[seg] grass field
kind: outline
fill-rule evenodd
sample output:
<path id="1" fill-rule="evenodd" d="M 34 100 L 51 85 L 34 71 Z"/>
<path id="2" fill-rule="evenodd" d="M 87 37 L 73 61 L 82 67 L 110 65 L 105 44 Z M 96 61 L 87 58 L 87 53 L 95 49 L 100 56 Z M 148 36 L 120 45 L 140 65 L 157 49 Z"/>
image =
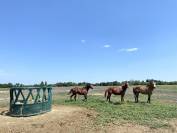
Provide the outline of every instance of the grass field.
<path id="1" fill-rule="evenodd" d="M 104 97 L 104 92 L 107 87 L 94 87 L 94 89 L 89 92 L 88 101 L 86 102 L 83 101 L 83 96 L 79 96 L 76 102 L 74 101 L 70 101 L 69 99 L 69 95 L 67 95 L 68 92 L 71 87 L 65 87 L 53 88 L 53 104 L 58 105 L 75 106 L 79 106 L 87 108 L 87 109 L 95 111 L 96 113 L 95 125 L 105 126 L 108 124 L 120 123 L 122 124 L 127 123 L 131 123 L 150 127 L 151 128 L 170 128 L 169 120 L 170 121 L 174 119 L 177 120 L 177 86 L 171 85 L 173 86 L 158 86 L 153 95 L 152 94 L 152 99 L 151 104 L 146 103 L 147 99 L 147 96 L 140 95 L 140 103 L 134 103 L 134 97 L 132 91 L 132 86 L 129 88 L 126 94 L 125 98 L 125 102 L 123 103 L 120 102 L 120 96 L 113 96 L 111 100 L 112 100 L 112 103 L 107 103 Z M 9 94 L 8 89 L 1 89 L 0 92 L 0 107 L 8 107 L 9 105 Z"/>
<path id="2" fill-rule="evenodd" d="M 132 87 L 130 87 L 125 98 L 125 102 L 123 103 L 120 102 L 120 96 L 113 96 L 112 98 L 112 102 L 111 104 L 105 101 L 104 95 L 104 91 L 107 87 L 97 87 L 93 90 L 91 91 L 87 102 L 82 101 L 83 97 L 79 96 L 78 100 L 76 102 L 74 101 L 70 101 L 69 98 L 64 91 L 63 92 L 61 88 L 61 92 L 55 93 L 54 98 L 54 104 L 63 105 L 70 105 L 86 107 L 87 108 L 96 111 L 98 114 L 96 120 L 96 124 L 105 125 L 109 123 L 119 122 L 121 123 L 125 123 L 129 122 L 133 123 L 147 126 L 153 128 L 169 127 L 168 121 L 174 118 L 177 118 L 177 86 L 158 86 L 158 88 L 154 91 L 154 95 L 152 97 L 152 104 L 150 104 L 146 103 L 147 99 L 147 96 L 140 95 L 140 103 L 134 103 L 134 98 L 132 92 Z M 67 90 L 70 88 L 66 88 Z"/>

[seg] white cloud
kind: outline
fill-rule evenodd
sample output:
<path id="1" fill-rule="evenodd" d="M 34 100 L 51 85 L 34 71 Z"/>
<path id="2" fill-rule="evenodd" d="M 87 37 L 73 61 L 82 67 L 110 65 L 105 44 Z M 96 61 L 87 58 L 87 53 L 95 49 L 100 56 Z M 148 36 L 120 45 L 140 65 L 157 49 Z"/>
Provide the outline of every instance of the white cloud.
<path id="1" fill-rule="evenodd" d="M 118 51 L 125 52 L 135 52 L 139 50 L 138 48 L 128 48 L 126 49 L 121 49 Z"/>
<path id="2" fill-rule="evenodd" d="M 112 46 L 110 45 L 104 45 L 104 48 L 110 48 Z"/>
<path id="3" fill-rule="evenodd" d="M 82 41 L 80 42 L 84 44 L 86 41 L 87 40 L 80 40 Z"/>

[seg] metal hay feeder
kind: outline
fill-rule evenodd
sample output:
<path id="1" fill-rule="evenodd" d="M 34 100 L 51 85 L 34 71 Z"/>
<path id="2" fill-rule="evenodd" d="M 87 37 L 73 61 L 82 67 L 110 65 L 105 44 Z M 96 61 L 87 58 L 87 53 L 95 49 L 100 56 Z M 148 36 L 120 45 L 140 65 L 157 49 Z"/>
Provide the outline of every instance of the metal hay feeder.
<path id="1" fill-rule="evenodd" d="M 10 89 L 10 112 L 9 112 L 11 116 L 20 117 L 24 117 L 36 115 L 44 113 L 51 111 L 52 105 L 52 88 L 47 86 L 42 86 L 44 87 L 15 87 Z"/>

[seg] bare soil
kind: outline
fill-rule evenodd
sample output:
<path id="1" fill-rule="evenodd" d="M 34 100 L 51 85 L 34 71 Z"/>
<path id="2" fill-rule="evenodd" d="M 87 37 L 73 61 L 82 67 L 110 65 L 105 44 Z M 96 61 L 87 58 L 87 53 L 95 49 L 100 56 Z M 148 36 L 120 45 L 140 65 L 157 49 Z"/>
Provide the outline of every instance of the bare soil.
<path id="1" fill-rule="evenodd" d="M 177 131 L 177 121 L 175 120 L 170 122 L 171 127 L 167 129 L 151 129 L 148 127 L 146 127 L 138 125 L 131 124 L 124 124 L 116 123 L 108 125 L 103 127 L 99 126 L 94 123 L 97 113 L 93 111 L 88 110 L 84 108 L 79 107 L 67 106 L 54 106 L 52 111 L 48 113 L 36 116 L 21 118 L 11 117 L 6 115 L 7 109 L 8 108 L 0 108 L 1 115 L 0 116 L 0 133 L 40 133 L 38 132 L 45 133 L 94 133 L 92 132 L 101 133 L 153 133 L 176 133 Z"/>
<path id="2" fill-rule="evenodd" d="M 9 91 L 0 91 L 0 133 L 55 133 L 108 133 L 177 133 L 177 120 L 175 119 L 168 122 L 170 125 L 170 127 L 168 128 L 152 129 L 148 127 L 134 124 L 130 123 L 124 124 L 126 123 L 117 122 L 111 123 L 106 126 L 100 126 L 95 124 L 95 121 L 97 114 L 96 112 L 80 107 L 70 106 L 53 106 L 53 108 L 51 112 L 44 114 L 36 116 L 21 118 L 12 117 L 5 115 L 8 111 L 8 107 L 7 106 L 9 103 Z M 67 88 L 54 88 L 54 91 L 53 89 L 55 95 L 59 93 L 64 93 L 68 92 L 70 88 L 69 87 Z M 91 92 L 92 95 L 103 95 L 102 91 L 104 92 L 104 87 L 101 91 L 99 88 L 97 92 Z"/>
<path id="3" fill-rule="evenodd" d="M 11 117 L 4 114 L 8 111 L 7 110 L 6 108 L 2 108 L 0 109 L 1 113 L 0 118 L 0 133 L 37 133 L 41 132 L 43 133 L 47 133 L 72 132 L 70 133 L 79 132 L 87 132 L 87 130 L 91 130 L 88 128 L 92 127 L 93 123 L 92 122 L 94 118 L 95 117 L 93 112 L 83 108 L 78 107 L 58 106 L 54 106 L 52 112 L 36 116 L 21 118 Z"/>

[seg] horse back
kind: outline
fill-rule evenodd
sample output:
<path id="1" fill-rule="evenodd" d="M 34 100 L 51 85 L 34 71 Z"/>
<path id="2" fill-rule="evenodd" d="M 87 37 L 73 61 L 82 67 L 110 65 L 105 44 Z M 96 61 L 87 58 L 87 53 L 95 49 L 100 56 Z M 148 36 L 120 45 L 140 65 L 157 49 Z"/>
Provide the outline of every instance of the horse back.
<path id="1" fill-rule="evenodd" d="M 87 93 L 87 90 L 84 88 L 74 87 L 76 88 L 73 88 L 74 93 L 80 94 L 81 95 Z"/>
<path id="2" fill-rule="evenodd" d="M 123 91 L 124 90 L 120 87 L 110 87 L 109 89 L 113 94 L 117 94 L 118 95 L 122 93 Z"/>
<path id="3" fill-rule="evenodd" d="M 133 90 L 134 93 L 139 93 L 146 94 L 150 93 L 150 91 L 147 87 L 143 86 L 137 86 L 139 87 L 134 87 Z"/>

